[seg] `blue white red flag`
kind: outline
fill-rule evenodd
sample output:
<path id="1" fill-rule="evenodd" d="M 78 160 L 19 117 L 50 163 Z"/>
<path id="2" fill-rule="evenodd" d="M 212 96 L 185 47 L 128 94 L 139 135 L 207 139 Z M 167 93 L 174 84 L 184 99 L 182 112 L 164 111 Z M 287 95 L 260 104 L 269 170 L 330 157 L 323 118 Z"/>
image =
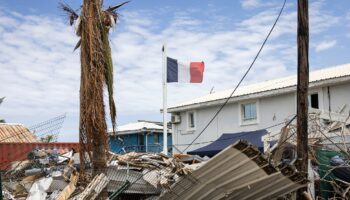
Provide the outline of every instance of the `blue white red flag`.
<path id="1" fill-rule="evenodd" d="M 167 58 L 167 81 L 168 83 L 172 82 L 191 83 L 201 83 L 203 80 L 204 66 L 204 62 L 196 62 L 184 63 L 178 62 L 178 60 L 168 57 Z"/>

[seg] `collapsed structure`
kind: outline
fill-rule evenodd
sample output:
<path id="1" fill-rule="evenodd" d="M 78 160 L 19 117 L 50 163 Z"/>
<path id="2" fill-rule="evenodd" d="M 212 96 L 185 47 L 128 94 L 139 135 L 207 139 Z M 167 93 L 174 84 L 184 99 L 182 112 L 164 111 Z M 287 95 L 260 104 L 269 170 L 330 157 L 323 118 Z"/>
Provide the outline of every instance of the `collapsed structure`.
<path id="1" fill-rule="evenodd" d="M 350 114 L 330 113 L 326 114 L 322 112 L 309 113 L 309 122 L 308 139 L 309 143 L 308 147 L 309 161 L 309 167 L 308 174 L 310 182 L 308 186 L 309 192 L 313 199 L 321 198 L 326 199 L 349 199 L 350 195 L 349 191 L 350 187 L 350 167 L 349 162 L 350 156 L 348 147 L 350 142 L 350 122 L 349 118 Z M 292 123 L 283 128 L 280 132 L 271 132 L 263 137 L 266 147 L 269 147 L 268 142 L 271 141 L 278 141 L 274 147 L 270 148 L 266 148 L 266 154 L 270 156 L 275 165 L 288 164 L 293 165 L 296 161 L 296 125 Z"/>
<path id="2" fill-rule="evenodd" d="M 60 154 L 56 152 L 47 152 L 43 150 L 35 150 L 28 155 L 28 160 L 14 163 L 12 167 L 4 175 L 4 187 L 5 199 L 26 199 L 30 200 L 53 199 L 95 199 L 104 188 L 109 192 L 109 199 L 207 199 L 208 195 L 220 199 L 228 199 L 236 196 L 243 197 L 249 197 L 248 192 L 252 197 L 259 196 L 263 199 L 281 196 L 305 185 L 308 180 L 303 180 L 297 171 L 291 166 L 284 166 L 276 167 L 271 165 L 263 154 L 253 146 L 243 141 L 238 141 L 210 159 L 193 156 L 179 155 L 173 158 L 162 154 L 140 153 L 134 152 L 122 155 L 112 153 L 108 165 L 106 174 L 102 173 L 88 179 L 88 184 L 80 182 L 78 170 L 80 166 L 78 153 L 71 151 Z M 262 197 L 263 188 L 268 186 L 276 188 Z M 251 188 L 256 189 L 256 193 L 251 193 Z M 286 187 L 278 187 L 282 182 Z M 265 183 L 274 183 L 269 185 Z"/>
<path id="3" fill-rule="evenodd" d="M 53 150 L 37 149 L 29 153 L 26 160 L 13 163 L 3 175 L 2 180 L 5 199 L 94 199 L 103 191 L 107 191 L 110 199 L 275 199 L 279 197 L 292 198 L 294 190 L 308 185 L 310 191 L 308 195 L 313 198 L 336 199 L 349 199 L 350 173 L 348 162 L 350 157 L 348 152 L 350 128 L 349 115 L 339 114 L 325 114 L 316 112 L 309 115 L 309 150 L 310 164 L 308 181 L 301 177 L 303 172 L 298 172 L 294 166 L 296 160 L 295 141 L 296 126 L 291 120 L 280 131 L 267 133 L 261 139 L 265 144 L 264 153 L 259 148 L 241 140 L 229 145 L 223 150 L 211 158 L 193 155 L 177 154 L 172 157 L 159 153 L 141 153 L 133 152 L 122 154 L 109 153 L 109 159 L 106 172 L 93 175 L 91 167 L 86 169 L 83 180 L 79 173 L 80 165 L 79 153 L 69 149 L 57 151 Z M 90 160 L 86 162 L 85 166 L 91 166 Z"/>

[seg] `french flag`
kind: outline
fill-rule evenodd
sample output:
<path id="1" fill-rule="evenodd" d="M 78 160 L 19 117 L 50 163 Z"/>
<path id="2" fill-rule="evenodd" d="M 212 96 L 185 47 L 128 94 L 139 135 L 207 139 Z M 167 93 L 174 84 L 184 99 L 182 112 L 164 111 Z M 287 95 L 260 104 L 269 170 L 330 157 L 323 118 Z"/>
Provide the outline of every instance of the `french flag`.
<path id="1" fill-rule="evenodd" d="M 197 62 L 183 63 L 179 63 L 178 60 L 168 57 L 167 58 L 167 81 L 168 83 L 172 82 L 191 83 L 200 83 L 203 81 L 204 63 L 205 62 Z"/>

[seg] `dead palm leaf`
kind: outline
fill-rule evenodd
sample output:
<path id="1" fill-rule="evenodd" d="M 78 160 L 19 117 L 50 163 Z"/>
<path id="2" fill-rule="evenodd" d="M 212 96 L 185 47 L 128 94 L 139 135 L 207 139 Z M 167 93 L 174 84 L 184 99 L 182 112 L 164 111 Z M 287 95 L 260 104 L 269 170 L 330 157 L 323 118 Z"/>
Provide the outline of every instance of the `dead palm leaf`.
<path id="1" fill-rule="evenodd" d="M 76 12 L 76 11 L 72 9 L 69 5 L 63 2 L 60 2 L 59 4 L 60 8 L 68 14 L 69 21 L 71 26 L 75 23 L 74 22 L 79 16 Z"/>
<path id="2" fill-rule="evenodd" d="M 128 1 L 124 2 L 115 6 L 111 7 L 110 7 L 105 11 L 112 12 L 113 12 L 117 9 L 126 4 L 130 2 L 131 1 Z"/>

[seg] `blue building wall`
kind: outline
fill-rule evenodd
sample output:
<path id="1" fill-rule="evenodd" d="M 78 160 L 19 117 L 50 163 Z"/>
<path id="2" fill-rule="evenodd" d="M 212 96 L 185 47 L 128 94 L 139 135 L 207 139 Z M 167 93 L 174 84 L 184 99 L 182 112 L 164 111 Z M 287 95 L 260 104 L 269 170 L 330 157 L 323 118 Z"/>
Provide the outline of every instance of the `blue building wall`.
<path id="1" fill-rule="evenodd" d="M 158 153 L 162 151 L 163 147 L 163 133 L 143 132 L 141 133 L 135 133 L 123 135 L 115 136 L 110 136 L 109 139 L 110 151 L 121 154 L 121 153 L 130 152 L 154 152 Z M 169 152 L 172 152 L 172 139 L 171 134 L 168 134 L 168 148 Z M 158 139 L 157 141 L 157 136 L 154 135 L 156 134 L 158 135 Z M 146 144 L 147 141 L 147 146 Z"/>

